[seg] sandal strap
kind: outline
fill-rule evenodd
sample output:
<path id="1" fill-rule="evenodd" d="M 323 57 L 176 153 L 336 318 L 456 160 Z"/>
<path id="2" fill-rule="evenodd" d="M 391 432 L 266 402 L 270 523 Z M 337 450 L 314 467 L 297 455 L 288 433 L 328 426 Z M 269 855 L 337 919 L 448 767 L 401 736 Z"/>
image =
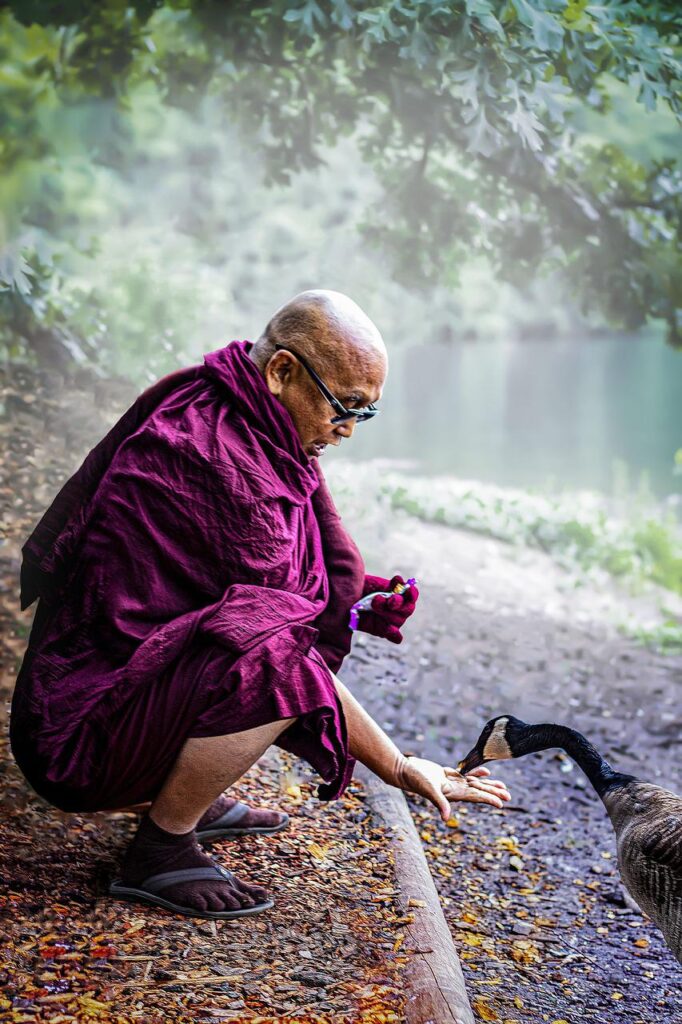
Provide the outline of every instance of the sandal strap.
<path id="1" fill-rule="evenodd" d="M 140 887 L 150 892 L 156 892 L 168 886 L 182 882 L 188 882 L 211 879 L 215 881 L 222 877 L 228 881 L 234 881 L 234 873 L 216 864 L 214 867 L 200 867 L 184 869 L 151 875 L 142 882 Z"/>
<path id="2" fill-rule="evenodd" d="M 199 831 L 234 825 L 244 818 L 244 817 L 250 809 L 248 805 L 240 801 L 236 801 L 234 805 L 216 819 L 204 825 Z"/>

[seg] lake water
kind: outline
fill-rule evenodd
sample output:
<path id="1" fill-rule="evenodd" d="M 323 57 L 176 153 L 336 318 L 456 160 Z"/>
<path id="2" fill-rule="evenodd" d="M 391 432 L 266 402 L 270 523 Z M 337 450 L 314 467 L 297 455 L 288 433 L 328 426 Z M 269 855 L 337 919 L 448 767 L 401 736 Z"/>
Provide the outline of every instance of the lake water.
<path id="1" fill-rule="evenodd" d="M 656 333 L 644 333 L 633 336 L 582 337 L 540 341 L 495 340 L 447 345 L 434 344 L 390 349 L 391 366 L 378 417 L 358 426 L 351 443 L 342 444 L 343 457 L 358 459 L 380 457 L 415 460 L 421 472 L 472 478 L 509 486 L 534 487 L 550 484 L 612 493 L 619 462 L 627 467 L 630 485 L 635 489 L 644 471 L 651 489 L 659 498 L 682 491 L 682 476 L 673 475 L 674 452 L 682 446 L 682 352 L 673 351 Z"/>

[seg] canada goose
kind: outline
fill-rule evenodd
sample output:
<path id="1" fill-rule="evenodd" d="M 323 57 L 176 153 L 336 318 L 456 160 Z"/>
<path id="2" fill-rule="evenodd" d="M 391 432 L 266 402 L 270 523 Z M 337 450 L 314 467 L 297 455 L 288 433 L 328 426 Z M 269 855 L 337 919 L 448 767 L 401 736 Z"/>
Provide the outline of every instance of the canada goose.
<path id="1" fill-rule="evenodd" d="M 463 775 L 487 761 L 514 758 L 549 748 L 562 748 L 573 758 L 592 784 L 605 806 L 616 833 L 619 869 L 624 883 L 634 899 L 660 929 L 668 945 L 678 960 L 682 963 L 682 797 L 658 786 L 640 781 L 635 777 L 615 771 L 582 734 L 570 728 L 554 724 L 529 725 L 508 714 L 488 721 L 471 751 L 457 766 Z"/>

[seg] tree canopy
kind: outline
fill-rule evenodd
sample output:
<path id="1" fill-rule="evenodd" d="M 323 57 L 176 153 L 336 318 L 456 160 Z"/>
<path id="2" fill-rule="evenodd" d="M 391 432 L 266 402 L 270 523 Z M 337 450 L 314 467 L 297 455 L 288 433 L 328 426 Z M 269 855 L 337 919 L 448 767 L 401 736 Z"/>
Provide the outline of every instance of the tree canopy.
<path id="1" fill-rule="evenodd" d="M 91 241 L 74 209 L 86 202 L 96 166 L 125 177 L 131 157 L 131 111 L 140 95 L 193 114 L 209 97 L 230 126 L 238 125 L 257 149 L 271 182 L 287 182 L 304 169 L 318 166 L 342 136 L 349 136 L 382 185 L 381 195 L 365 210 L 361 232 L 387 259 L 394 277 L 414 288 L 456 283 L 461 265 L 483 254 L 503 278 L 522 285 L 539 272 L 560 271 L 585 309 L 599 309 L 613 322 L 633 329 L 652 317 L 665 320 L 669 343 L 682 347 L 681 178 L 679 151 L 681 12 L 677 2 L 557 0 L 294 0 L 263 3 L 254 0 L 82 1 L 18 0 L 0 5 L 0 242 L 0 321 L 38 346 L 57 333 L 69 347 L 68 316 L 48 302 L 49 285 L 66 247 L 86 251 Z M 612 116 L 619 96 L 632 96 L 651 117 L 668 114 L 669 145 L 654 153 L 590 130 L 596 118 Z M 80 169 L 66 178 L 64 165 Z"/>

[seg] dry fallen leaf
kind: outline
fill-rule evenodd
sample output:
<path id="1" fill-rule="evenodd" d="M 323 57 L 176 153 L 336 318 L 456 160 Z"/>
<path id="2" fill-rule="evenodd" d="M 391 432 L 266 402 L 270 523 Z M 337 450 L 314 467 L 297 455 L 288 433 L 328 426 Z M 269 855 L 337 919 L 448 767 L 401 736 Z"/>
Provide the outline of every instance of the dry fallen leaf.
<path id="1" fill-rule="evenodd" d="M 308 851 L 313 858 L 317 860 L 323 860 L 325 859 L 328 846 L 324 848 L 314 841 L 308 843 L 307 846 Z"/>
<path id="2" fill-rule="evenodd" d="M 495 838 L 495 845 L 513 854 L 520 855 L 521 851 L 518 846 L 516 837 L 512 836 L 503 836 Z"/>
<path id="3" fill-rule="evenodd" d="M 529 940 L 520 940 L 514 942 L 511 949 L 512 958 L 517 962 L 523 964 L 537 963 L 541 961 L 541 957 L 540 952 L 537 946 Z"/>
<path id="4" fill-rule="evenodd" d="M 485 999 L 480 997 L 473 1000 L 472 1005 L 478 1016 L 482 1021 L 493 1022 L 500 1020 L 494 1009 L 489 1005 Z"/>

